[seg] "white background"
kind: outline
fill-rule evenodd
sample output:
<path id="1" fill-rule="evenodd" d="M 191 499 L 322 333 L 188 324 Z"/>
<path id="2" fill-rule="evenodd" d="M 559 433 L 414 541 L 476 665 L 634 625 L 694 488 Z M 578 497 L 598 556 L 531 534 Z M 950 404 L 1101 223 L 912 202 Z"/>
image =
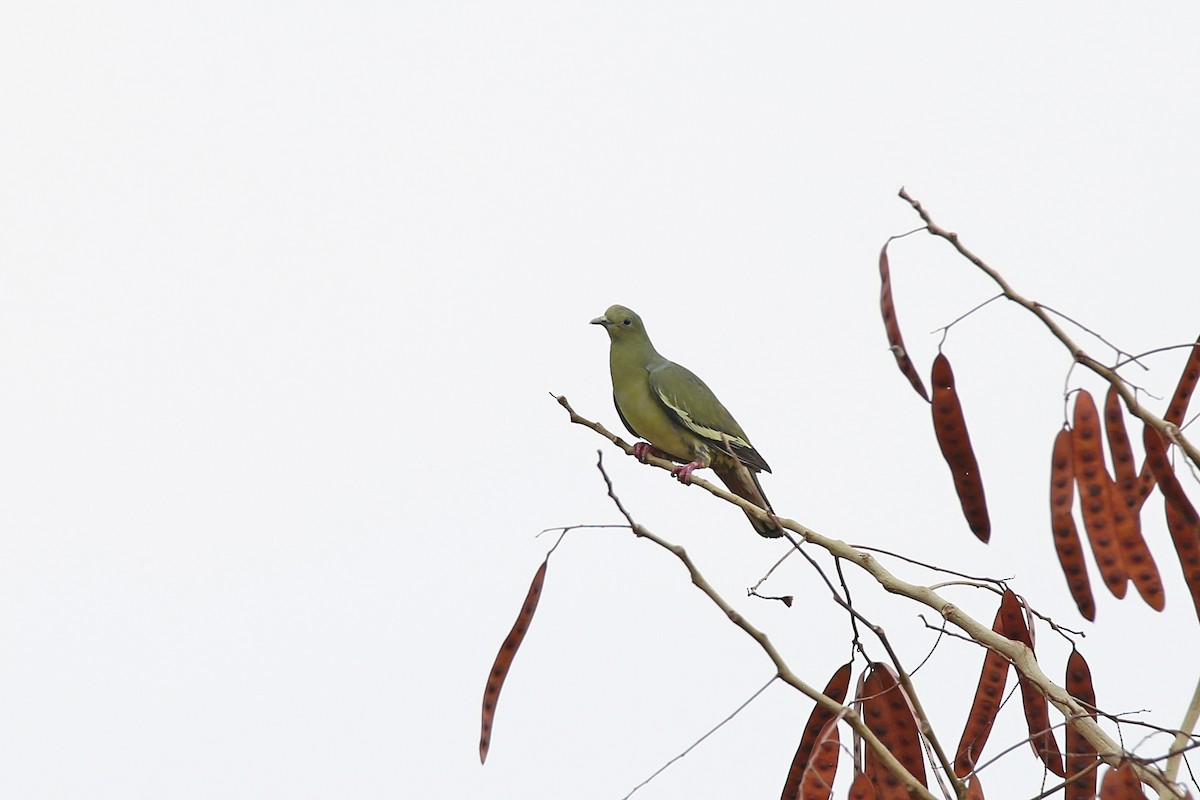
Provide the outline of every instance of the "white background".
<path id="1" fill-rule="evenodd" d="M 903 185 L 1025 294 L 1066 312 L 1131 352 L 1194 340 L 1198 330 L 1198 13 L 1186 4 L 1027 3 L 991 10 L 948 3 L 47 3 L 8 3 L 0 19 L 0 793 L 11 798 L 619 798 L 744 701 L 773 674 L 767 658 L 695 590 L 672 557 L 620 530 L 575 531 L 553 556 L 542 604 L 502 696 L 489 763 L 477 763 L 479 711 L 485 675 L 552 537 L 533 538 L 546 526 L 619 521 L 593 463 L 601 447 L 620 494 L 639 521 L 689 549 L 709 578 L 782 648 L 796 672 L 818 686 L 849 656 L 848 624 L 812 570 L 792 558 L 763 589 L 797 596 L 793 609 L 744 596 L 785 548 L 755 536 L 740 513 L 627 458 L 566 418 L 551 391 L 615 430 L 603 331 L 585 324 L 617 301 L 640 311 L 659 350 L 705 377 L 775 469 L 763 483 L 777 510 L 824 533 L 972 573 L 1002 577 L 1063 626 L 1082 628 L 1102 707 L 1163 726 L 1177 726 L 1195 682 L 1196 621 L 1154 497 L 1147 506 L 1145 532 L 1167 582 L 1168 612 L 1154 615 L 1134 594 L 1117 603 L 1097 582 L 1098 624 L 1079 620 L 1052 552 L 1046 501 L 1050 443 L 1063 418 L 1063 386 L 1104 393 L 1030 315 L 996 302 L 954 327 L 947 341 L 990 500 L 994 538 L 984 547 L 966 530 L 924 406 L 895 368 L 878 315 L 877 249 L 920 223 L 895 193 Z M 636 797 L 777 797 L 811 703 L 779 684 Z M 910 349 L 926 376 L 943 326 L 996 291 L 947 245 L 920 234 L 892 245 L 898 309 Z M 949 749 L 955 746 L 983 655 L 975 645 L 946 638 L 915 680 Z M 860 609 L 887 628 L 910 669 L 933 647 L 932 616 L 849 572 Z M 990 797 L 1034 796 L 1042 778 L 1027 746 L 982 773 Z M 1175 349 L 1124 373 L 1159 398 L 1169 396 L 1186 354 Z M 1069 646 L 1043 626 L 1038 646 L 1046 671 L 1060 680 Z M 1023 738 L 1019 700 L 1004 708 L 989 754 Z M 945 595 L 990 622 L 995 596 L 951 587 Z M 1126 725 L 1123 741 L 1148 757 L 1163 753 L 1168 738 Z M 942 580 L 916 567 L 887 561 L 907 580 Z M 1081 333 L 1079 342 L 1107 361 L 1113 351 Z"/>

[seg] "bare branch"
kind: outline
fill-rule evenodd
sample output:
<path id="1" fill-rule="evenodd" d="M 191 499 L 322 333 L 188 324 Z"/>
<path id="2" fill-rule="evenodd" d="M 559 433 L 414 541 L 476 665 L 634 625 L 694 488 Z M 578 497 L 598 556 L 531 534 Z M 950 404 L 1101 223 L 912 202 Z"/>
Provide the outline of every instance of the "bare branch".
<path id="1" fill-rule="evenodd" d="M 728 603 L 702 575 L 683 547 L 669 542 L 633 520 L 615 493 L 612 482 L 605 469 L 601 457 L 596 464 L 608 488 L 608 494 L 629 522 L 635 534 L 654 543 L 679 559 L 688 571 L 693 584 L 710 598 L 732 622 L 755 640 L 773 662 L 777 670 L 778 677 L 847 722 L 877 754 L 884 765 L 899 779 L 911 796 L 928 800 L 937 800 L 935 796 L 910 773 L 876 736 L 864 722 L 856 711 L 829 697 L 805 682 L 791 670 L 767 635 L 748 621 Z M 558 401 L 568 408 L 564 397 Z M 695 486 L 708 483 L 694 480 Z M 796 524 L 781 518 L 780 523 Z"/>
<path id="2" fill-rule="evenodd" d="M 1070 337 L 1042 305 L 1017 293 L 999 273 L 961 243 L 957 234 L 946 230 L 935 223 L 922 205 L 902 188 L 898 195 L 911 205 L 925 223 L 929 233 L 947 241 L 964 257 L 992 279 L 1000 288 L 1007 299 L 1021 306 L 1037 317 L 1070 352 L 1074 361 L 1086 367 L 1115 387 L 1132 413 L 1154 428 L 1168 441 L 1174 441 L 1183 451 L 1191 462 L 1200 466 L 1200 449 L 1180 433 L 1178 427 L 1149 412 L 1138 401 L 1130 386 L 1116 371 L 1091 356 Z"/>
<path id="3" fill-rule="evenodd" d="M 1175 737 L 1172 747 L 1172 753 L 1168 758 L 1165 770 L 1165 778 L 1173 783 L 1177 778 L 1181 761 L 1184 753 L 1195 741 L 1192 734 L 1200 717 L 1200 682 L 1198 682 L 1190 703 L 1186 711 L 1179 730 L 1175 733 Z M 1168 796 L 1160 793 L 1160 798 Z"/>
<path id="4" fill-rule="evenodd" d="M 1004 655 L 1096 749 L 1101 759 L 1115 765 L 1129 754 L 1103 730 L 1078 701 L 1043 672 L 1033 652 L 1024 645 L 995 632 L 929 588 L 905 581 L 893 574 L 870 554 L 854 548 L 840 540 L 825 536 L 789 518 L 773 516 L 777 524 L 836 557 L 854 564 L 869 574 L 889 593 L 908 598 L 934 610 L 973 640 Z M 806 684 L 790 670 L 766 635 L 746 621 L 704 580 L 681 547 L 668 543 L 633 521 L 618 501 L 618 506 L 630 521 L 635 534 L 647 538 L 676 555 L 688 568 L 694 582 L 740 627 L 759 643 L 777 665 L 781 678 L 835 713 L 843 707 Z M 693 477 L 692 484 L 765 520 L 769 514 L 756 506 L 703 479 Z M 1140 779 L 1160 793 L 1165 791 L 1172 797 L 1175 791 L 1162 770 L 1152 765 L 1138 764 L 1136 768 Z M 562 396 L 556 399 L 569 413 L 572 421 L 596 431 L 630 454 L 633 448 L 598 424 L 578 416 Z M 651 457 L 648 461 L 654 466 L 668 470 L 674 465 L 664 460 Z M 845 716 L 857 730 L 867 728 L 855 713 Z M 861 734 L 875 747 L 883 747 L 869 731 Z M 920 797 L 933 797 L 924 789 Z M 896 762 L 896 775 L 903 768 Z"/>

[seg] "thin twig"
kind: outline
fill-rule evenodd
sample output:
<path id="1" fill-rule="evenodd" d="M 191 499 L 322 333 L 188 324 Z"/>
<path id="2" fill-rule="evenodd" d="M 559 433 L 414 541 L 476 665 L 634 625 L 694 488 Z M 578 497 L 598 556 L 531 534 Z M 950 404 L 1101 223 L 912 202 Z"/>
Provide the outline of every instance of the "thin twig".
<path id="1" fill-rule="evenodd" d="M 684 750 L 664 764 L 657 770 L 627 793 L 621 800 L 627 800 L 637 791 L 649 783 L 673 764 L 686 756 L 702 742 L 730 721 L 756 699 L 780 677 L 776 674 L 731 713 Z"/>
<path id="2" fill-rule="evenodd" d="M 1086 332 L 1113 350 L 1117 356 L 1131 356 L 1124 363 L 1135 363 L 1145 371 L 1150 371 L 1148 367 L 1140 362 L 1137 357 L 1115 345 L 1096 331 L 1084 325 L 1068 315 L 1045 304 L 1038 304 L 1048 312 L 1053 314 Z"/>

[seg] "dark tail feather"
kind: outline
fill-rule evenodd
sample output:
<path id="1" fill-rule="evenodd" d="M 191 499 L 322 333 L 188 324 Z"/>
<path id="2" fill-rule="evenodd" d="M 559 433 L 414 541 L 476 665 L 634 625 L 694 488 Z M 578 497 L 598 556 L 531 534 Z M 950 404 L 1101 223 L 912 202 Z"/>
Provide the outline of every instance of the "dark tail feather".
<path id="1" fill-rule="evenodd" d="M 752 503 L 773 513 L 773 509 L 762 490 L 756 474 L 744 468 L 718 471 L 716 474 L 732 493 Z M 771 538 L 779 538 L 782 534 L 782 529 L 772 522 L 760 520 L 749 512 L 745 512 L 757 533 L 764 537 Z"/>

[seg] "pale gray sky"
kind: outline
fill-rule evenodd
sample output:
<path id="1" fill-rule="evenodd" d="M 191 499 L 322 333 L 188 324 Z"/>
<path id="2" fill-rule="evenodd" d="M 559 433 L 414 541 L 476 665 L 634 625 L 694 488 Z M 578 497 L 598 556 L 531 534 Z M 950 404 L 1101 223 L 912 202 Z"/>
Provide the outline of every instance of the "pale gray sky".
<path id="1" fill-rule="evenodd" d="M 1053 557 L 1045 498 L 1051 440 L 1060 423 L 1069 358 L 1030 316 L 996 303 L 955 327 L 948 340 L 992 509 L 992 545 L 977 544 L 963 523 L 923 405 L 896 370 L 878 316 L 878 247 L 919 222 L 895 193 L 902 184 L 1024 293 L 1068 313 L 1133 351 L 1196 338 L 1200 13 L 1188 5 L 914 3 L 10 3 L 0 17 L 0 794 L 24 798 L 619 798 L 752 694 L 772 675 L 768 659 L 701 596 L 670 557 L 618 530 L 573 533 L 553 557 L 541 607 L 502 697 L 488 765 L 477 764 L 479 705 L 486 673 L 550 540 L 533 535 L 549 525 L 618 522 L 593 463 L 601 439 L 569 424 L 550 391 L 614 429 L 603 332 L 585 323 L 617 301 L 640 311 L 659 350 L 702 375 L 733 411 L 776 471 L 763 482 L 778 511 L 825 533 L 973 573 L 1003 577 L 1063 625 L 1082 628 L 1102 707 L 1175 726 L 1194 684 L 1195 618 L 1154 499 L 1145 529 L 1168 585 L 1166 614 L 1098 592 L 1098 625 L 1079 620 Z M 797 673 L 820 685 L 849 654 L 846 622 L 809 569 L 790 561 L 767 586 L 798 598 L 791 610 L 744 596 L 784 549 L 754 535 L 740 513 L 606 448 L 615 485 L 638 520 L 687 547 L 711 579 L 784 650 Z M 779 685 L 635 797 L 777 797 L 810 703 Z M 940 336 L 927 334 L 995 293 L 987 281 L 944 245 L 919 235 L 892 246 L 900 318 L 918 366 L 926 375 Z M 982 658 L 977 647 L 947 639 L 915 680 L 944 738 L 955 745 Z M 935 642 L 913 608 L 854 575 L 855 597 L 915 665 Z M 983 773 L 989 796 L 1033 796 L 1041 778 L 1026 747 Z M 1127 374 L 1158 396 L 1169 394 L 1185 357 L 1177 350 Z M 1025 735 L 1015 700 L 990 741 L 991 754 Z M 1061 678 L 1068 646 L 1042 629 L 1044 669 Z M 961 587 L 946 595 L 987 620 L 995 599 Z M 1167 742 L 1128 727 L 1125 742 L 1155 756 Z M 1104 387 L 1077 370 L 1069 386 Z M 896 563 L 911 581 L 937 578 Z"/>

